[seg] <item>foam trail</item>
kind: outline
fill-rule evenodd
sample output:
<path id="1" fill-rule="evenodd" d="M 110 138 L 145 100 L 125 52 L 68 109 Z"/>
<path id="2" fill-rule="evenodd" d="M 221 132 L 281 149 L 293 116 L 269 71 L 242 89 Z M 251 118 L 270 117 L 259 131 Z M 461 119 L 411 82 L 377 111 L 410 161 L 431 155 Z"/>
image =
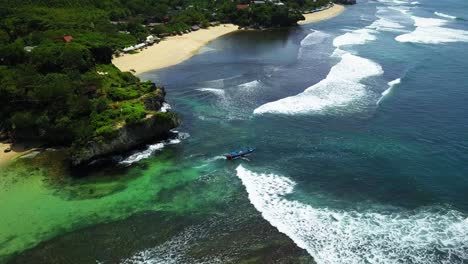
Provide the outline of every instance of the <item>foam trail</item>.
<path id="1" fill-rule="evenodd" d="M 418 5 L 421 3 L 417 1 L 414 1 L 409 4 L 414 5 Z"/>
<path id="2" fill-rule="evenodd" d="M 382 67 L 378 64 L 370 60 L 347 53 L 342 56 L 341 61 L 333 67 L 327 77 L 318 83 L 308 88 L 303 92 L 297 95 L 281 99 L 273 102 L 267 103 L 255 109 L 254 114 L 274 113 L 279 114 L 287 114 L 291 115 L 298 114 L 302 114 L 315 111 L 320 111 L 331 107 L 344 106 L 366 95 L 365 85 L 361 84 L 360 81 L 369 77 L 379 75 L 383 73 Z"/>
<path id="3" fill-rule="evenodd" d="M 416 29 L 412 32 L 405 34 L 397 36 L 395 39 L 400 42 L 407 42 L 427 44 L 436 44 L 456 42 L 468 42 L 468 31 L 443 27 L 443 25 L 447 24 L 446 20 L 430 18 L 426 18 L 414 16 L 411 17 L 415 22 Z"/>
<path id="4" fill-rule="evenodd" d="M 376 210 L 360 211 L 346 211 L 327 208 L 316 208 L 303 203 L 285 198 L 289 194 L 293 193 L 296 183 L 285 177 L 273 174 L 261 174 L 253 172 L 240 165 L 237 169 L 237 175 L 241 180 L 246 189 L 250 201 L 254 206 L 270 224 L 289 237 L 300 247 L 306 250 L 318 264 L 324 263 L 328 264 L 341 263 L 353 264 L 362 263 L 457 263 L 461 264 L 468 260 L 468 220 L 465 215 L 457 211 L 441 208 L 433 208 L 415 211 L 394 210 L 390 213 L 384 214 Z"/>
<path id="5" fill-rule="evenodd" d="M 388 83 L 389 86 L 390 87 L 383 92 L 382 91 L 382 96 L 380 98 L 377 102 L 376 104 L 379 105 L 382 100 L 390 93 L 395 86 L 401 83 L 401 79 L 399 78 L 397 79 L 392 81 Z"/>
<path id="6" fill-rule="evenodd" d="M 451 19 L 455 20 L 456 19 L 458 18 L 455 16 L 450 15 L 439 12 L 434 12 L 434 14 L 440 17 Z"/>

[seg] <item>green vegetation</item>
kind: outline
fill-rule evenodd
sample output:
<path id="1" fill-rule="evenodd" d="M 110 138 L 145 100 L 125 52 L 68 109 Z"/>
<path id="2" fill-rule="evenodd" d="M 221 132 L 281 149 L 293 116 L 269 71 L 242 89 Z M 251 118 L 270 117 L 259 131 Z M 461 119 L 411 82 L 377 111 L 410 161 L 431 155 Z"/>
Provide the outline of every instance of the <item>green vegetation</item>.
<path id="1" fill-rule="evenodd" d="M 14 139 L 39 139 L 53 143 L 67 145 L 79 145 L 95 139 L 99 140 L 111 137 L 119 126 L 141 122 L 149 112 L 140 99 L 144 94 L 163 92 L 150 82 L 142 82 L 130 73 L 123 73 L 111 64 L 112 54 L 118 49 L 134 43 L 138 40 L 136 35 L 118 33 L 118 28 L 110 23 L 110 16 L 122 9 L 112 7 L 115 1 L 2 1 L 0 14 L 0 132 L 7 132 Z M 65 36 L 73 36 L 66 40 Z"/>
<path id="2" fill-rule="evenodd" d="M 193 26 L 207 27 L 213 21 L 230 22 L 243 26 L 268 27 L 292 25 L 302 18 L 301 10 L 310 9 L 326 4 L 327 0 L 288 0 L 282 5 L 276 1 L 256 4 L 245 1 L 218 0 L 86 0 L 80 1 L 58 0 L 22 0 L 16 1 L 0 0 L 0 95 L 0 133 L 7 132 L 13 139 L 33 138 L 64 145 L 81 144 L 93 139 L 111 138 L 115 130 L 123 124 L 134 124 L 142 121 L 148 113 L 155 113 L 146 108 L 141 96 L 158 91 L 154 84 L 141 81 L 130 73 L 121 72 L 111 64 L 112 55 L 118 50 L 145 40 L 149 34 L 172 34 L 187 31 Z M 248 8 L 239 8 L 238 4 L 249 4 Z"/>

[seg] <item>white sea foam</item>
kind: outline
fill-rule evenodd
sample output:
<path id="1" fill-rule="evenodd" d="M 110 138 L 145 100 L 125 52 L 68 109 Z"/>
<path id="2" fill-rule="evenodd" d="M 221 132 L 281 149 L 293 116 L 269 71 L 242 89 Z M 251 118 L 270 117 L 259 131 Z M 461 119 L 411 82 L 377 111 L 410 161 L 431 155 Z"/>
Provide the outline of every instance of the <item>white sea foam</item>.
<path id="1" fill-rule="evenodd" d="M 261 84 L 262 83 L 258 80 L 254 80 L 254 81 L 249 82 L 238 85 L 241 88 L 250 90 L 248 89 L 254 89 L 260 86 Z"/>
<path id="2" fill-rule="evenodd" d="M 332 54 L 331 53 L 331 57 L 341 58 L 344 55 L 348 53 L 348 52 L 345 51 L 339 48 L 336 48 Z"/>
<path id="3" fill-rule="evenodd" d="M 443 27 L 442 26 L 446 25 L 448 21 L 440 19 L 428 18 L 414 16 L 410 17 L 416 22 L 414 24 L 417 28 L 412 32 L 395 37 L 397 41 L 402 42 L 407 42 L 429 44 L 435 44 L 455 42 L 468 42 L 468 31 Z"/>
<path id="4" fill-rule="evenodd" d="M 207 237 L 207 232 L 201 228 L 196 226 L 194 227 L 190 227 L 184 230 L 177 235 L 157 246 L 156 247 L 141 251 L 129 258 L 122 261 L 121 264 L 196 264 L 217 264 L 229 262 L 229 258 L 223 256 L 219 256 L 214 253 L 210 256 L 199 259 L 191 258 L 190 251 L 195 244 L 196 246 L 196 241 L 208 238 Z"/>
<path id="5" fill-rule="evenodd" d="M 224 78 L 211 80 L 205 81 L 200 84 L 200 86 L 215 88 L 224 88 L 225 84 L 224 86 L 225 81 L 228 81 L 239 77 L 242 75 L 235 75 L 230 77 Z"/>
<path id="6" fill-rule="evenodd" d="M 172 131 L 172 132 L 177 134 L 175 138 L 173 138 L 154 144 L 148 145 L 143 151 L 139 151 L 134 153 L 121 161 L 118 163 L 123 165 L 128 166 L 141 160 L 149 158 L 157 152 L 163 150 L 166 145 L 170 145 L 177 144 L 181 143 L 186 138 L 190 137 L 190 134 L 184 132 Z"/>
<path id="7" fill-rule="evenodd" d="M 300 247 L 305 249 L 314 259 L 319 264 L 325 263 L 329 264 L 340 263 L 354 264 L 363 263 L 462 263 L 468 260 L 468 219 L 461 213 L 453 210 L 428 208 L 415 211 L 395 210 L 391 213 L 384 214 L 376 210 L 360 211 L 346 211 L 327 208 L 315 208 L 306 204 L 285 197 L 293 192 L 296 183 L 285 177 L 273 174 L 262 174 L 253 172 L 240 165 L 237 169 L 237 175 L 241 180 L 246 189 L 250 201 L 253 205 L 269 223 L 288 236 Z"/>
<path id="8" fill-rule="evenodd" d="M 151 145 L 150 145 L 144 150 L 140 152 L 136 152 L 120 162 L 120 164 L 126 165 L 130 165 L 143 159 L 145 159 L 151 156 L 157 151 L 162 150 L 164 147 L 164 143 L 159 143 Z"/>
<path id="9" fill-rule="evenodd" d="M 229 105 L 229 101 L 225 91 L 224 89 L 208 88 L 200 88 L 195 90 L 199 90 L 198 91 L 210 93 L 214 95 L 218 98 L 218 103 L 225 106 Z"/>
<path id="10" fill-rule="evenodd" d="M 376 104 L 379 105 L 382 100 L 390 93 L 395 86 L 401 83 L 401 79 L 399 78 L 388 83 L 389 87 L 383 92 L 382 91 L 382 95 L 379 99 Z"/>
<path id="11" fill-rule="evenodd" d="M 410 8 L 408 7 L 404 7 L 401 6 L 397 7 L 390 7 L 388 8 L 399 12 L 405 15 L 409 15 L 410 11 Z"/>
<path id="12" fill-rule="evenodd" d="M 160 112 L 167 112 L 172 108 L 171 105 L 165 102 L 164 101 L 161 107 Z"/>
<path id="13" fill-rule="evenodd" d="M 375 31 L 371 29 L 365 28 L 361 29 L 360 29 L 349 32 L 335 38 L 333 42 L 333 45 L 338 48 L 343 46 L 350 45 L 355 45 L 364 44 L 370 41 L 376 40 L 376 36 L 374 35 Z"/>
<path id="14" fill-rule="evenodd" d="M 434 12 L 434 14 L 440 17 L 441 17 L 449 19 L 453 19 L 454 20 L 458 18 L 455 16 L 450 15 L 439 12 Z"/>
<path id="15" fill-rule="evenodd" d="M 417 1 L 414 1 L 409 4 L 414 5 L 418 5 L 421 3 Z"/>
<path id="16" fill-rule="evenodd" d="M 297 95 L 289 97 L 265 104 L 254 110 L 254 114 L 272 113 L 283 114 L 302 114 L 310 112 L 323 110 L 330 107 L 344 106 L 366 95 L 367 92 L 364 85 L 360 83 L 363 79 L 383 73 L 382 67 L 378 64 L 370 60 L 347 53 L 342 56 L 341 61 L 333 67 L 327 77 L 318 83 L 308 88 L 303 92 Z"/>
<path id="17" fill-rule="evenodd" d="M 300 43 L 302 47 L 309 46 L 321 43 L 327 38 L 330 37 L 330 34 L 325 33 L 321 31 L 315 30 L 314 31 L 306 36 Z"/>
<path id="18" fill-rule="evenodd" d="M 204 92 L 208 92 L 220 97 L 226 96 L 225 95 L 225 90 L 221 89 L 211 88 L 200 88 L 196 89 L 196 90 Z"/>
<path id="19" fill-rule="evenodd" d="M 389 18 L 380 17 L 379 19 L 375 21 L 370 25 L 366 28 L 373 29 L 379 31 L 383 31 L 400 32 L 405 31 L 404 29 L 405 27 L 399 23 L 395 21 L 388 19 Z"/>
<path id="20" fill-rule="evenodd" d="M 200 48 L 198 52 L 198 54 L 201 54 L 213 52 L 217 51 L 216 49 L 209 47 L 205 46 L 201 48 Z"/>

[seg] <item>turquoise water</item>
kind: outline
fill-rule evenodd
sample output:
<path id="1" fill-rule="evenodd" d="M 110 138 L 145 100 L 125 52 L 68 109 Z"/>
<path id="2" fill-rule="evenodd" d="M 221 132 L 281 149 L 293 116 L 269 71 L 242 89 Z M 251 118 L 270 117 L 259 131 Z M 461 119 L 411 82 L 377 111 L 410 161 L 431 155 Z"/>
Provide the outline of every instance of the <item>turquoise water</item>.
<path id="1" fill-rule="evenodd" d="M 145 74 L 141 77 L 166 85 L 170 104 L 183 117 L 184 123 L 178 130 L 185 135 L 179 144 L 153 145 L 154 151 L 139 152 L 126 161 L 134 161 L 147 154 L 148 158 L 130 165 L 133 174 L 158 180 L 162 174 L 156 170 L 162 156 L 174 166 L 171 176 L 180 179 L 177 184 L 137 191 L 150 196 L 138 202 L 140 209 L 103 221 L 92 221 L 83 229 L 70 228 L 67 235 L 61 234 L 14 258 L 18 264 L 25 259 L 58 259 L 68 263 L 88 263 L 92 261 L 134 263 L 273 263 L 403 263 L 466 263 L 468 259 L 468 142 L 468 71 L 468 2 L 459 0 L 438 2 L 423 0 L 413 2 L 388 0 L 384 1 L 362 1 L 334 19 L 297 28 L 257 32 L 239 32 L 214 41 L 193 58 L 177 66 Z M 247 160 L 227 162 L 222 159 L 223 153 L 253 145 L 259 150 Z M 90 246 L 83 241 L 93 240 Z"/>

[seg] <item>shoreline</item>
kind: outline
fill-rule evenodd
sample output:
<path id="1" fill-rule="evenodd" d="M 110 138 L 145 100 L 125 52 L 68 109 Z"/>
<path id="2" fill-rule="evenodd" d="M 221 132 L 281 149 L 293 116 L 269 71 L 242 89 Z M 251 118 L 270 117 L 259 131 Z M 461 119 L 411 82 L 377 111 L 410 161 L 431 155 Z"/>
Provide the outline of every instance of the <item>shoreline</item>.
<path id="1" fill-rule="evenodd" d="M 11 162 L 20 157 L 28 154 L 32 152 L 40 150 L 39 144 L 35 143 L 31 144 L 33 146 L 28 146 L 27 144 L 17 143 L 16 144 L 6 143 L 0 142 L 0 167 L 6 165 Z M 9 152 L 5 152 L 6 148 L 12 150 Z"/>
<path id="2" fill-rule="evenodd" d="M 115 57 L 111 62 L 122 71 L 133 71 L 137 75 L 150 71 L 173 66 L 193 57 L 200 49 L 210 42 L 222 36 L 235 32 L 240 31 L 237 25 L 230 24 L 221 24 L 221 25 L 188 33 L 181 36 L 174 36 L 168 37 L 159 43 L 144 49 L 135 54 L 124 54 L 119 57 Z M 309 14 L 304 14 L 306 20 L 297 22 L 301 25 L 317 22 L 335 17 L 344 11 L 344 6 L 335 4 L 334 6 L 325 10 Z"/>
<path id="3" fill-rule="evenodd" d="M 318 12 L 307 14 L 303 14 L 306 19 L 298 22 L 299 25 L 304 25 L 321 21 L 329 19 L 337 16 L 341 14 L 345 9 L 344 5 L 334 4 L 333 6 L 327 9 Z"/>
<path id="4" fill-rule="evenodd" d="M 180 36 L 174 36 L 168 37 L 159 43 L 144 49 L 138 53 L 134 54 L 125 54 L 112 60 L 113 64 L 122 71 L 135 71 L 136 75 L 149 71 L 164 68 L 178 64 L 190 58 L 195 55 L 197 51 L 210 42 L 222 36 L 238 31 L 238 26 L 231 24 L 222 24 L 218 26 L 191 32 Z"/>

